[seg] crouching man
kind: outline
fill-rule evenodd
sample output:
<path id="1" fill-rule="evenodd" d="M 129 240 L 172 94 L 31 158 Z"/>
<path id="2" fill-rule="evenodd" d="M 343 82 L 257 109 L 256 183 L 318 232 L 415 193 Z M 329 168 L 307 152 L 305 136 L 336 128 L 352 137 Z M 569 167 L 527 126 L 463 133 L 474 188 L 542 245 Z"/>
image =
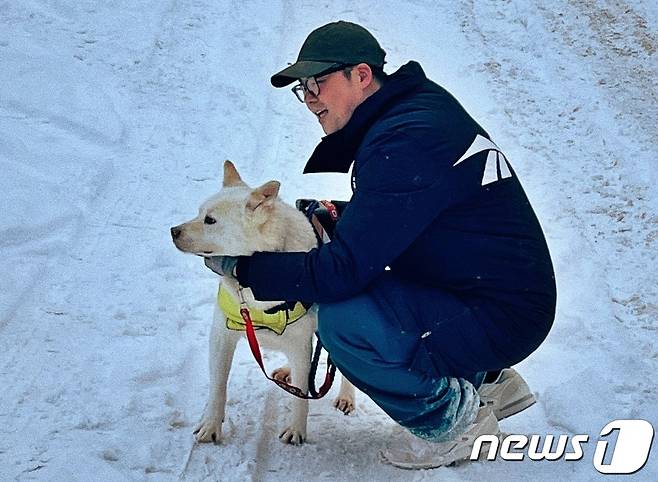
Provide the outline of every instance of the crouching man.
<path id="1" fill-rule="evenodd" d="M 342 373 L 410 433 L 381 453 L 385 461 L 405 468 L 431 468 L 467 458 L 478 435 L 499 433 L 497 420 L 516 413 L 535 403 L 533 395 L 519 374 L 510 368 L 536 350 L 550 330 L 555 315 L 556 293 L 552 264 L 541 227 L 508 159 L 487 133 L 446 90 L 428 79 L 418 63 L 411 61 L 389 76 L 383 72 L 385 53 L 375 38 L 363 27 L 342 21 L 322 26 L 308 36 L 295 63 L 274 75 L 270 81 L 276 88 L 296 83 L 291 89 L 299 101 L 305 104 L 326 134 L 308 161 L 304 172 L 348 172 L 352 164 L 352 197 L 336 227 L 332 242 L 306 253 L 259 252 L 249 257 L 207 259 L 207 264 L 218 273 L 233 275 L 260 300 L 305 300 L 319 303 L 319 337 Z"/>

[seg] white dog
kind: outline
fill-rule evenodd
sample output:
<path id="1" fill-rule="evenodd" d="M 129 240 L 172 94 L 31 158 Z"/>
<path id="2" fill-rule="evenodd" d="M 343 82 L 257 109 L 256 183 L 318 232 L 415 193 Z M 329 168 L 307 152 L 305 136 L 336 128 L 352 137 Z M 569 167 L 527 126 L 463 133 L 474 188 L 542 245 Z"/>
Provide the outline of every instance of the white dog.
<path id="1" fill-rule="evenodd" d="M 205 257 L 225 255 L 250 255 L 257 251 L 307 251 L 316 246 L 316 239 L 310 224 L 301 212 L 277 199 L 280 182 L 271 181 L 254 190 L 243 182 L 231 161 L 225 161 L 223 188 L 200 207 L 198 217 L 171 229 L 172 239 L 179 250 Z M 227 328 L 226 316 L 216 302 L 213 324 L 210 335 L 210 376 L 209 399 L 202 419 L 194 431 L 197 440 L 201 442 L 219 442 L 224 419 L 228 377 L 236 344 L 245 332 Z M 283 367 L 272 373 L 275 378 L 285 380 L 307 392 L 312 346 L 312 337 L 317 327 L 316 309 L 312 308 L 301 318 L 288 326 L 281 336 L 268 329 L 257 330 L 258 341 L 263 347 L 283 352 L 287 357 L 290 368 Z M 283 443 L 300 444 L 306 439 L 308 400 L 295 398 L 292 403 L 292 422 L 279 434 Z M 339 394 L 333 405 L 347 415 L 354 410 L 354 387 L 343 377 Z M 250 289 L 244 288 L 243 293 L 249 309 L 265 310 L 284 303 L 280 301 L 263 302 L 255 300 Z M 239 285 L 234 278 L 227 276 L 222 279 L 222 286 L 234 300 L 238 300 Z"/>

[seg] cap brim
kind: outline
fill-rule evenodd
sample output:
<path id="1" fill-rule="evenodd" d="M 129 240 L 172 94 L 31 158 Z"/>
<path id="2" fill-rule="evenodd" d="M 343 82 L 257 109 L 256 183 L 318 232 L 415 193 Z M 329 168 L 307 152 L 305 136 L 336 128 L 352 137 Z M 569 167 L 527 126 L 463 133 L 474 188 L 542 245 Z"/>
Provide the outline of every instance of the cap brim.
<path id="1" fill-rule="evenodd" d="M 335 62 L 303 61 L 299 61 L 282 70 L 271 77 L 271 84 L 276 88 L 284 87 L 301 78 L 312 77 L 342 64 Z"/>

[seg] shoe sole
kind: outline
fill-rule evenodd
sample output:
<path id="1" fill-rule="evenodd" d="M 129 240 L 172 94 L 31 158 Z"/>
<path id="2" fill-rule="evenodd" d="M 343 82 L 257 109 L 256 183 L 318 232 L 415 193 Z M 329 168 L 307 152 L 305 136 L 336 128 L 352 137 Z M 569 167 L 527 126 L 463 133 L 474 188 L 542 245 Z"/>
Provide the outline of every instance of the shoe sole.
<path id="1" fill-rule="evenodd" d="M 451 453 L 439 462 L 406 462 L 396 461 L 389 458 L 381 451 L 379 453 L 379 460 L 384 463 L 389 464 L 401 469 L 410 470 L 424 470 L 435 469 L 441 467 L 449 467 L 459 465 L 469 461 L 472 449 L 472 447 L 455 447 Z"/>
<path id="2" fill-rule="evenodd" d="M 454 443 L 453 447 L 447 452 L 433 459 L 426 460 L 406 461 L 395 460 L 394 458 L 389 458 L 383 450 L 379 452 L 380 461 L 390 464 L 399 468 L 410 470 L 417 470 L 432 469 L 444 466 L 453 466 L 469 461 L 475 440 L 482 435 L 491 432 L 500 439 L 501 436 L 496 417 L 490 412 L 488 420 L 483 421 L 483 425 L 480 430 L 481 433 L 469 435 Z M 487 453 L 488 449 L 481 446 L 480 454 Z"/>

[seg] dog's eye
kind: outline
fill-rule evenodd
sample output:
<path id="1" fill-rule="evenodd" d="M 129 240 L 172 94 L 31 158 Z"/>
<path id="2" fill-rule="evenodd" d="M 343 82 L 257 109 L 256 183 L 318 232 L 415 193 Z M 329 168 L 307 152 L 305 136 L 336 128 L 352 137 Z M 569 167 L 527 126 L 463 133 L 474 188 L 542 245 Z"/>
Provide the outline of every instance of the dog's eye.
<path id="1" fill-rule="evenodd" d="M 216 222 L 217 221 L 213 218 L 207 215 L 204 219 L 204 224 L 215 224 Z"/>

